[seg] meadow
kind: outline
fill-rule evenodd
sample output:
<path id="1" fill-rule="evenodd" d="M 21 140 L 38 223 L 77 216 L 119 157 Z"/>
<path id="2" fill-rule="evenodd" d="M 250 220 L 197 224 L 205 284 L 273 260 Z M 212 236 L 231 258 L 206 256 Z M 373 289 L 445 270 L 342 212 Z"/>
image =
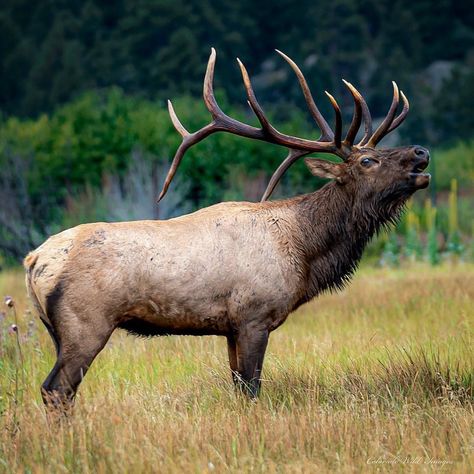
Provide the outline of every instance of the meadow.
<path id="1" fill-rule="evenodd" d="M 1 303 L 0 328 L 0 472 L 79 472 L 83 473 L 180 472 L 348 472 L 474 472 L 474 357 L 473 350 L 474 267 L 473 263 L 445 263 L 432 267 L 422 263 L 407 264 L 395 269 L 363 267 L 346 290 L 337 294 L 326 294 L 299 309 L 271 336 L 264 368 L 263 392 L 257 402 L 248 401 L 234 392 L 227 363 L 225 339 L 214 337 L 166 337 L 144 340 L 117 331 L 92 366 L 79 391 L 74 412 L 68 419 L 60 421 L 48 418 L 43 407 L 39 387 L 54 363 L 53 345 L 38 319 L 29 311 L 21 269 L 0 272 L 0 295 L 13 297 L 14 309 Z"/>

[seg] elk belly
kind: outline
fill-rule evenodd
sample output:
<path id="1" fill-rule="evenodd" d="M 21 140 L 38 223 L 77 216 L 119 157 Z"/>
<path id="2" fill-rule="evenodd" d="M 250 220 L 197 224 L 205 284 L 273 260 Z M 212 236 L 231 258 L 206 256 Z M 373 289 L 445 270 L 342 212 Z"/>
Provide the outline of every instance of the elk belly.
<path id="1" fill-rule="evenodd" d="M 189 310 L 186 303 L 182 305 L 175 301 L 160 302 L 150 298 L 145 302 L 138 304 L 127 310 L 118 326 L 133 334 L 141 336 L 178 335 L 225 335 L 230 333 L 230 326 L 225 304 L 215 304 L 212 308 L 208 307 L 206 312 L 200 305 L 194 310 Z"/>

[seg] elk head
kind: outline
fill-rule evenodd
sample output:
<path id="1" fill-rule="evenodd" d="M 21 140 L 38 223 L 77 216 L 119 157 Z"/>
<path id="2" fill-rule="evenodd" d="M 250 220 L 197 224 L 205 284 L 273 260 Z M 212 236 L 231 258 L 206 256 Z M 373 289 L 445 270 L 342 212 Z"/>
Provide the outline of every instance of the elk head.
<path id="1" fill-rule="evenodd" d="M 332 178 L 340 185 L 345 187 L 351 194 L 362 198 L 403 201 L 418 189 L 428 187 L 430 175 L 423 172 L 429 164 L 429 151 L 419 146 L 379 149 L 374 149 L 382 138 L 397 128 L 404 120 L 409 110 L 409 103 L 405 95 L 398 88 L 397 84 L 393 82 L 393 99 L 387 115 L 377 129 L 373 132 L 371 115 L 365 100 L 355 87 L 347 81 L 342 80 L 354 99 L 354 111 L 352 121 L 343 140 L 342 135 L 342 117 L 340 108 L 334 97 L 326 92 L 335 112 L 335 126 L 333 131 L 317 107 L 305 78 L 298 66 L 290 58 L 280 51 L 276 50 L 290 65 L 297 77 L 310 112 L 322 133 L 318 140 L 310 140 L 284 134 L 280 132 L 270 124 L 256 98 L 246 69 L 241 61 L 237 59 L 242 75 L 247 94 L 249 104 L 262 126 L 258 128 L 243 123 L 228 116 L 222 111 L 216 101 L 213 91 L 213 81 L 216 53 L 212 47 L 204 82 L 203 96 L 206 106 L 213 118 L 212 122 L 192 134 L 182 126 L 169 100 L 168 107 L 172 122 L 183 139 L 175 155 L 158 200 L 163 198 L 186 150 L 212 133 L 223 131 L 245 137 L 285 146 L 290 151 L 271 178 L 262 198 L 262 202 L 268 199 L 278 182 L 289 167 L 300 158 L 316 152 L 335 154 L 343 161 L 339 163 L 306 157 L 305 162 L 313 175 L 325 178 Z M 363 137 L 355 144 L 355 140 L 363 121 L 365 130 Z M 402 109 L 397 116 L 401 96 L 403 104 Z"/>

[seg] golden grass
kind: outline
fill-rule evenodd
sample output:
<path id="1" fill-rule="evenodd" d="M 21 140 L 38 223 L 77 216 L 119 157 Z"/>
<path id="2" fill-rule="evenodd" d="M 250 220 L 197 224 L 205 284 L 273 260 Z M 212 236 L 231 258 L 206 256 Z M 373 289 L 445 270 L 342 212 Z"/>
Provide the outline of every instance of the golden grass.
<path id="1" fill-rule="evenodd" d="M 427 472 L 474 472 L 474 377 L 473 373 L 474 267 L 468 264 L 433 268 L 422 265 L 396 270 L 362 269 L 347 290 L 340 294 L 325 295 L 297 311 L 271 338 L 265 363 L 263 392 L 258 402 L 249 402 L 234 393 L 227 366 L 224 338 L 171 337 L 142 340 L 117 332 L 95 362 L 80 389 L 73 417 L 60 423 L 47 422 L 38 389 L 53 364 L 53 346 L 43 327 L 28 327 L 28 315 L 21 272 L 0 273 L 0 295 L 10 294 L 16 301 L 20 322 L 22 364 L 13 334 L 4 334 L 0 349 L 0 472 L 108 472 L 119 473 L 152 472 Z M 6 324 L 13 323 L 13 314 L 8 312 Z"/>

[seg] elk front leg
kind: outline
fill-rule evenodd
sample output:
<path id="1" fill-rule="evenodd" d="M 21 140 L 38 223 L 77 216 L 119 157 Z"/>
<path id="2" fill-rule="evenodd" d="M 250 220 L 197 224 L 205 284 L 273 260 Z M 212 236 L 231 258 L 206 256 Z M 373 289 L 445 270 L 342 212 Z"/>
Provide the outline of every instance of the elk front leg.
<path id="1" fill-rule="evenodd" d="M 236 355 L 238 371 L 237 381 L 238 385 L 243 392 L 251 398 L 256 398 L 259 394 L 261 383 L 261 375 L 264 357 L 269 335 L 268 330 L 252 327 L 247 327 L 237 333 L 236 342 Z"/>

